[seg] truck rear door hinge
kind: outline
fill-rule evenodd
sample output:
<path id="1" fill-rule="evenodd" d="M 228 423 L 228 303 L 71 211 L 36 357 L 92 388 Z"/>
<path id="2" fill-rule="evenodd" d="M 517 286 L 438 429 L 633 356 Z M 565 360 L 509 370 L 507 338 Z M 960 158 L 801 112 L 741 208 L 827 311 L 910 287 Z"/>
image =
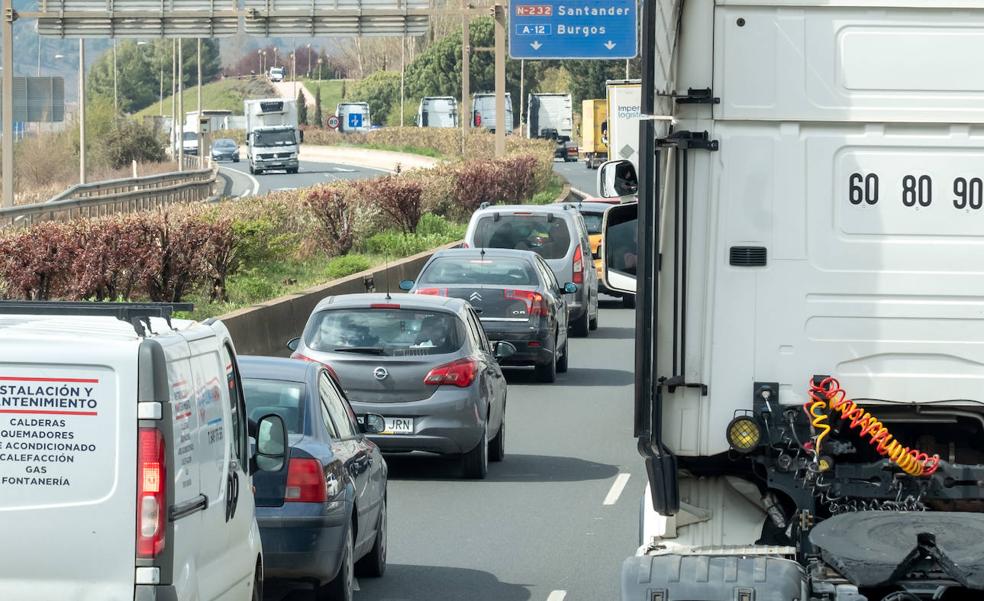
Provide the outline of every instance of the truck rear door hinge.
<path id="1" fill-rule="evenodd" d="M 658 147 L 674 147 L 682 149 L 690 149 L 714 151 L 719 150 L 719 142 L 716 140 L 711 140 L 707 131 L 701 132 L 693 132 L 685 130 L 672 132 L 667 138 L 658 138 L 656 141 Z"/>
<path id="2" fill-rule="evenodd" d="M 689 88 L 686 94 L 672 96 L 677 104 L 720 104 L 720 98 L 714 96 L 711 88 L 705 88 L 701 89 Z"/>

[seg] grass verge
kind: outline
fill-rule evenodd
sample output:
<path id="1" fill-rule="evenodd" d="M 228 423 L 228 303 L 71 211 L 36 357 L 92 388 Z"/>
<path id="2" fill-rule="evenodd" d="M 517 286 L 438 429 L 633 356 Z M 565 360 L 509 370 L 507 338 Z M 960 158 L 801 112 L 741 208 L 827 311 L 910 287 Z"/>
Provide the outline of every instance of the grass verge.
<path id="1" fill-rule="evenodd" d="M 276 96 L 275 92 L 264 79 L 234 79 L 228 78 L 222 80 L 202 85 L 202 102 L 203 108 L 211 110 L 229 110 L 238 115 L 243 114 L 243 100 L 251 98 L 260 98 Z M 166 96 L 163 101 L 163 113 L 162 103 L 158 102 L 139 111 L 135 116 L 139 117 L 164 115 L 169 117 L 171 113 L 171 96 Z M 184 107 L 186 112 L 197 110 L 197 85 L 185 89 L 183 93 Z"/>

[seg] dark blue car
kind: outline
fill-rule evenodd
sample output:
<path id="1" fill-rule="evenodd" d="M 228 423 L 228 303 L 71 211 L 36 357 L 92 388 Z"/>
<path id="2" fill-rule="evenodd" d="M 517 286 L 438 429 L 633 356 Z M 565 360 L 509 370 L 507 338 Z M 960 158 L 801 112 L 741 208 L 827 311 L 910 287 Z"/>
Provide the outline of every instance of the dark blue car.
<path id="1" fill-rule="evenodd" d="M 295 580 L 313 583 L 319 600 L 351 600 L 353 593 L 353 575 L 382 576 L 386 563 L 386 501 L 387 467 L 377 446 L 364 435 L 367 430 L 385 428 L 381 416 L 363 416 L 361 426 L 329 368 L 319 363 L 269 357 L 239 357 L 248 414 L 251 420 L 273 413 L 283 418 L 289 435 L 290 457 L 280 472 L 260 472 L 254 475 L 256 514 L 262 540 L 265 578 L 273 580 Z"/>

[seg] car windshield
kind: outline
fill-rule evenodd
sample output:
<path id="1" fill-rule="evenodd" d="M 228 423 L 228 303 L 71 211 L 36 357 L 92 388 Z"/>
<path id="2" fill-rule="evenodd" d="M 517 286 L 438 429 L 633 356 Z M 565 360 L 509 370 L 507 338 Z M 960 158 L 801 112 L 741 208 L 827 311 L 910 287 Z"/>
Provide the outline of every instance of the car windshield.
<path id="1" fill-rule="evenodd" d="M 342 352 L 388 356 L 418 356 L 450 353 L 459 350 L 463 343 L 463 333 L 459 319 L 454 314 L 425 310 L 390 308 L 343 308 L 323 311 L 315 315 L 305 334 L 305 344 L 314 351 L 329 352 Z"/>
<path id="2" fill-rule="evenodd" d="M 476 227 L 474 244 L 475 248 L 502 248 L 533 251 L 546 259 L 559 259 L 565 257 L 570 249 L 571 237 L 566 221 L 558 217 L 549 220 L 547 214 L 522 213 L 502 214 L 497 218 L 490 214 L 481 218 Z"/>
<path id="3" fill-rule="evenodd" d="M 236 148 L 236 143 L 231 139 L 220 139 L 213 142 L 213 147 L 218 148 Z"/>
<path id="4" fill-rule="evenodd" d="M 277 146 L 292 145 L 296 144 L 294 130 L 283 130 L 281 131 L 257 132 L 254 134 L 255 145 L 260 147 Z"/>
<path id="5" fill-rule="evenodd" d="M 468 259 L 447 257 L 435 259 L 419 277 L 419 285 L 461 284 L 514 286 L 512 285 L 538 285 L 533 267 L 526 261 L 520 259 L 504 258 L 483 259 L 479 258 Z"/>
<path id="6" fill-rule="evenodd" d="M 589 235 L 602 234 L 602 226 L 604 214 L 602 213 L 581 212 Z"/>
<path id="7" fill-rule="evenodd" d="M 302 419 L 304 384 L 291 381 L 243 378 L 243 390 L 249 419 L 256 421 L 269 414 L 276 414 L 282 418 L 289 433 L 302 434 Z"/>

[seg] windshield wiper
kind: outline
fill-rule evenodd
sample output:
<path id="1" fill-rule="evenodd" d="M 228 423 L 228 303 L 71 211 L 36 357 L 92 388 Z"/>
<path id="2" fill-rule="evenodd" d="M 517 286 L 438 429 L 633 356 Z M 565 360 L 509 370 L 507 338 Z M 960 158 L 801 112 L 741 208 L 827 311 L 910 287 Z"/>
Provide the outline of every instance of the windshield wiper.
<path id="1" fill-rule="evenodd" d="M 386 349 L 378 347 L 340 347 L 333 349 L 333 352 L 346 352 L 363 354 L 384 355 Z"/>

